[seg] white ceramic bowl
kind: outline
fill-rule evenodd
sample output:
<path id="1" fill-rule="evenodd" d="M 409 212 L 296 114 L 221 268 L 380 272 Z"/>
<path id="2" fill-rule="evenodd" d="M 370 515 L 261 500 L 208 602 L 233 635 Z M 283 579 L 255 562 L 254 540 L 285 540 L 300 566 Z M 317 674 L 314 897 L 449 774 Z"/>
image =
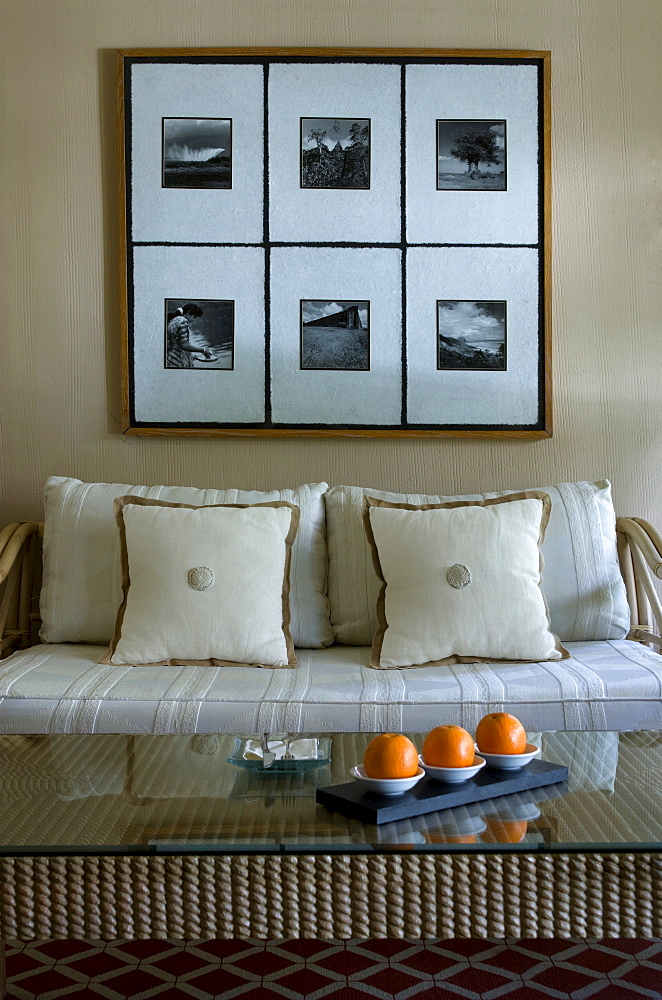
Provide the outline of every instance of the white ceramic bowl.
<path id="1" fill-rule="evenodd" d="M 361 783 L 368 790 L 384 795 L 399 795 L 411 789 L 425 774 L 423 768 L 419 767 L 416 774 L 410 777 L 404 778 L 389 779 L 383 778 L 371 778 L 366 775 L 362 763 L 351 768 L 349 773 L 353 778 Z"/>
<path id="2" fill-rule="evenodd" d="M 422 845 L 428 843 L 426 836 L 422 832 L 416 831 L 410 831 L 397 835 L 390 832 L 383 834 L 383 826 L 376 826 L 377 843 L 387 844 L 407 849 L 417 844 Z M 374 833 L 371 830 L 371 838 Z M 386 824 L 387 827 L 392 824 Z"/>
<path id="3" fill-rule="evenodd" d="M 435 842 L 433 838 L 435 834 L 445 837 L 456 837 L 481 834 L 487 827 L 485 819 L 481 816 L 472 816 L 450 820 L 441 824 L 437 827 L 434 826 L 434 821 L 430 818 L 430 828 L 427 832 L 427 842 Z"/>
<path id="4" fill-rule="evenodd" d="M 490 815 L 495 816 L 503 820 L 523 820 L 532 821 L 540 817 L 541 811 L 535 801 L 514 802 L 509 800 L 517 798 L 516 793 L 508 797 L 508 803 L 504 805 L 505 799 L 489 800 L 481 804 L 485 815 Z"/>
<path id="5" fill-rule="evenodd" d="M 456 783 L 465 781 L 473 777 L 486 764 L 486 760 L 481 756 L 475 755 L 473 764 L 462 767 L 437 767 L 427 764 L 421 754 L 419 754 L 419 762 L 427 774 L 439 781 Z"/>
<path id="6" fill-rule="evenodd" d="M 489 766 L 499 769 L 517 769 L 526 765 L 534 758 L 540 754 L 540 747 L 527 742 L 525 752 L 518 754 L 498 754 L 490 753 L 480 750 L 480 754 L 484 757 Z M 480 749 L 476 746 L 477 751 Z"/>
<path id="7" fill-rule="evenodd" d="M 532 821 L 540 817 L 541 811 L 535 802 L 529 802 L 527 803 L 513 803 L 510 807 L 509 811 L 513 819 L 518 820 L 523 820 Z M 509 816 L 505 818 L 511 818 Z"/>

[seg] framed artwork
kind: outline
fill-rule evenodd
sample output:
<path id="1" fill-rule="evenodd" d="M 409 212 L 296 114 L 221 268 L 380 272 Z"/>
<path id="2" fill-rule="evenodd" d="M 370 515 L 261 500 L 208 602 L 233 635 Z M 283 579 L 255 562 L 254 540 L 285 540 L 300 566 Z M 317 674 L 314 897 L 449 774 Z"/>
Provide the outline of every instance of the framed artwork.
<path id="1" fill-rule="evenodd" d="M 163 118 L 163 176 L 162 187 L 167 188 L 189 188 L 228 189 L 232 187 L 231 153 L 232 147 L 232 119 Z"/>
<path id="2" fill-rule="evenodd" d="M 164 367 L 172 369 L 192 368 L 233 370 L 234 329 L 234 301 L 204 300 L 186 301 L 182 299 L 166 299 L 164 331 L 165 360 Z"/>
<path id="3" fill-rule="evenodd" d="M 122 381 L 124 432 L 131 434 L 194 434 L 550 437 L 552 432 L 550 278 L 550 57 L 549 52 L 369 49 L 250 49 L 121 50 L 118 54 L 120 142 Z"/>
<path id="4" fill-rule="evenodd" d="M 366 190 L 370 188 L 370 121 L 366 119 L 325 119 L 301 118 L 301 188 L 317 188 Z"/>
<path id="5" fill-rule="evenodd" d="M 364 301 L 301 300 L 301 343 L 300 370 L 370 371 L 370 302 Z"/>
<path id="6" fill-rule="evenodd" d="M 506 148 L 506 121 L 467 121 L 439 120 L 437 124 L 438 190 L 482 190 L 507 191 L 506 176 L 507 161 Z"/>
<path id="7" fill-rule="evenodd" d="M 506 301 L 488 302 L 468 300 L 452 301 L 445 300 L 437 302 L 438 318 L 438 370 L 507 371 L 506 338 Z"/>

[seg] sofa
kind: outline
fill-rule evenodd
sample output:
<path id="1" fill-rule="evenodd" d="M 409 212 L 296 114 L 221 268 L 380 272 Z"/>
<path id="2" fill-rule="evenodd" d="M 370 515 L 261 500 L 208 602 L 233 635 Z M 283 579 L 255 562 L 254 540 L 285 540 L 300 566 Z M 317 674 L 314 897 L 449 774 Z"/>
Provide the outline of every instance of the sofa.
<path id="1" fill-rule="evenodd" d="M 529 731 L 662 729 L 661 609 L 653 578 L 662 578 L 662 537 L 643 519 L 615 516 L 609 481 L 565 483 L 540 488 L 551 499 L 551 513 L 542 545 L 541 588 L 549 613 L 550 626 L 570 655 L 566 659 L 541 662 L 474 661 L 438 666 L 373 669 L 370 654 L 380 587 L 364 529 L 362 511 L 365 496 L 413 505 L 494 499 L 517 491 L 458 497 L 386 493 L 361 487 L 320 483 L 266 492 L 83 482 L 55 476 L 46 482 L 44 522 L 12 523 L 0 531 L 0 734 L 86 733 L 192 733 L 424 731 L 450 721 L 472 730 L 485 712 L 504 710 L 517 715 Z M 257 504 L 284 500 L 299 509 L 299 523 L 290 566 L 291 631 L 298 665 L 290 669 L 191 665 L 121 666 L 98 663 L 111 640 L 122 593 L 119 540 L 113 509 L 114 499 L 128 495 L 193 506 Z"/>

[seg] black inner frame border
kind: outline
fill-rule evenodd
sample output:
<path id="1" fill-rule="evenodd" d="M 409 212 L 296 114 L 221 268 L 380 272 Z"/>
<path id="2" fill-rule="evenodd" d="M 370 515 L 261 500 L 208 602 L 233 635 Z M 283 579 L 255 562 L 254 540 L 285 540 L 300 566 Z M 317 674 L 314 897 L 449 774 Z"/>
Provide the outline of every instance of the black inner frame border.
<path id="1" fill-rule="evenodd" d="M 545 135 L 543 58 L 516 56 L 511 58 L 455 55 L 440 56 L 408 55 L 272 55 L 155 55 L 143 56 L 123 55 L 124 112 L 123 131 L 124 135 L 126 280 L 129 429 L 256 430 L 284 430 L 355 431 L 358 436 L 364 431 L 379 430 L 387 431 L 496 432 L 541 431 L 545 429 L 546 391 L 545 353 L 545 230 L 544 145 Z M 393 425 L 276 423 L 271 418 L 270 368 L 271 325 L 270 320 L 270 251 L 273 246 L 284 245 L 303 246 L 307 243 L 280 244 L 269 241 L 268 76 L 271 64 L 369 64 L 401 66 L 401 133 L 404 140 L 406 95 L 405 90 L 407 65 L 527 65 L 537 67 L 538 167 L 538 243 L 524 245 L 538 251 L 538 418 L 535 424 L 417 424 L 408 421 L 406 409 L 407 387 L 406 356 L 406 274 L 407 248 L 418 245 L 405 242 L 406 200 L 405 174 L 406 164 L 406 144 L 401 144 L 401 197 L 402 223 L 400 244 L 319 244 L 323 246 L 370 247 L 391 247 L 401 249 L 403 290 L 402 309 L 402 422 Z M 133 250 L 138 245 L 214 246 L 223 244 L 142 243 L 131 239 L 132 210 L 131 79 L 132 66 L 142 64 L 213 65 L 262 65 L 264 69 L 264 238 L 261 244 L 230 244 L 265 248 L 265 420 L 261 422 L 199 422 L 183 421 L 155 422 L 137 421 L 135 416 L 134 333 L 134 283 Z M 523 244 L 479 244 L 488 247 L 519 247 Z M 471 244 L 425 244 L 425 246 L 465 247 Z"/>

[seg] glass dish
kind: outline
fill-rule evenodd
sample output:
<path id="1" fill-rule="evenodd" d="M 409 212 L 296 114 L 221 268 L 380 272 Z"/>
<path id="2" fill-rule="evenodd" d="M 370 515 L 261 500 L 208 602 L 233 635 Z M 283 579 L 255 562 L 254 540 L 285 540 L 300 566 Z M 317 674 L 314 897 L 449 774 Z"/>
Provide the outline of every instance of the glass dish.
<path id="1" fill-rule="evenodd" d="M 269 733 L 268 737 L 269 745 L 276 741 L 284 741 L 291 740 L 291 751 L 297 750 L 295 745 L 298 740 L 314 740 L 317 744 L 315 757 L 308 757 L 297 759 L 277 759 L 267 768 L 263 767 L 262 757 L 245 757 L 247 747 L 259 741 L 259 737 L 254 735 L 237 737 L 232 754 L 227 758 L 227 762 L 236 766 L 261 773 L 303 772 L 316 769 L 331 762 L 331 736 L 323 735 L 307 733 L 287 734 Z"/>

